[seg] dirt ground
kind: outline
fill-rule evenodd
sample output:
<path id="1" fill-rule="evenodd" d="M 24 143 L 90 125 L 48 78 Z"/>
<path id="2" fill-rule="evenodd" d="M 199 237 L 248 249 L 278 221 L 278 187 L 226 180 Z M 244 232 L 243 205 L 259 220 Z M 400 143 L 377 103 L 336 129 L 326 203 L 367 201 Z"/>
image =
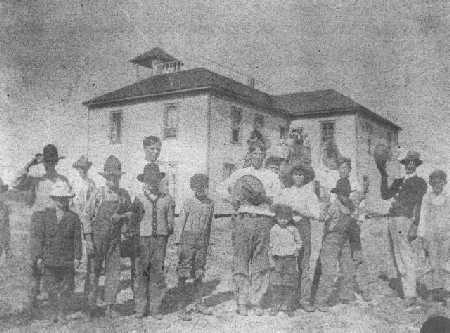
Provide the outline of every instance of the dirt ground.
<path id="1" fill-rule="evenodd" d="M 341 304 L 333 307 L 329 313 L 306 313 L 298 309 L 293 317 L 289 317 L 282 313 L 275 317 L 267 315 L 256 317 L 252 313 L 247 317 L 241 317 L 235 314 L 235 305 L 233 299 L 231 280 L 231 245 L 229 219 L 217 219 L 214 223 L 206 277 L 203 286 L 206 302 L 215 311 L 212 316 L 194 315 L 191 323 L 178 320 L 176 312 L 176 302 L 179 291 L 176 287 L 176 254 L 173 244 L 169 244 L 167 258 L 167 282 L 170 288 L 163 305 L 164 319 L 157 321 L 149 317 L 140 322 L 131 316 L 132 310 L 132 291 L 127 285 L 129 278 L 129 271 L 123 271 L 123 289 L 118 296 L 117 310 L 123 315 L 115 320 L 105 320 L 101 315 L 90 322 L 82 317 L 74 318 L 64 325 L 50 323 L 48 310 L 45 303 L 41 304 L 42 315 L 31 320 L 25 311 L 27 304 L 27 291 L 29 284 L 29 273 L 27 255 L 27 219 L 29 212 L 20 205 L 12 204 L 14 213 L 11 219 L 13 257 L 7 262 L 0 263 L 0 331 L 11 332 L 246 332 L 403 332 L 419 332 L 420 325 L 431 314 L 444 314 L 449 316 L 447 308 L 437 304 L 425 304 L 409 312 L 405 311 L 401 300 L 393 289 L 396 285 L 395 280 L 388 278 L 394 276 L 394 270 L 388 251 L 386 235 L 386 220 L 372 220 L 363 225 L 362 232 L 365 260 L 363 277 L 368 283 L 373 300 L 369 304 L 360 300 L 351 304 Z M 80 308 L 80 293 L 74 297 L 73 308 L 75 314 Z M 123 267 L 127 266 L 126 259 Z"/>

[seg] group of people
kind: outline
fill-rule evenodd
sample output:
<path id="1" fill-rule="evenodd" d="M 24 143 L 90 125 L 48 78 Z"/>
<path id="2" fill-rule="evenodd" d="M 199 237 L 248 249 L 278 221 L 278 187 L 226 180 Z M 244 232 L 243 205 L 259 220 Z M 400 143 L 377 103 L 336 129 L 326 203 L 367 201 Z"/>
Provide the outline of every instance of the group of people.
<path id="1" fill-rule="evenodd" d="M 59 158 L 56 146 L 46 145 L 42 153 L 27 164 L 15 184 L 16 189 L 31 191 L 30 200 L 34 212 L 31 218 L 31 251 L 34 281 L 32 297 L 34 307 L 41 294 L 46 291 L 57 321 L 62 321 L 74 288 L 74 271 L 86 257 L 85 300 L 88 314 L 101 305 L 106 306 L 106 316 L 113 317 L 117 315 L 113 308 L 119 288 L 122 251 L 126 248 L 131 258 L 136 317 L 141 318 L 148 314 L 161 320 L 161 306 L 166 290 L 164 264 L 169 236 L 173 235 L 178 251 L 178 286 L 182 291 L 191 279 L 195 301 L 181 295 L 179 299 L 179 315 L 182 320 L 191 320 L 193 312 L 212 314 L 202 297 L 201 283 L 204 277 L 215 204 L 208 196 L 209 180 L 207 175 L 198 173 L 189 178 L 193 196 L 184 202 L 179 217 L 175 218 L 175 202 L 168 192 L 165 173 L 160 171 L 158 160 L 162 144 L 158 137 L 150 136 L 142 141 L 148 164 L 136 178 L 143 186 L 133 200 L 120 183 L 123 172 L 120 160 L 112 155 L 105 161 L 102 175 L 105 179 L 105 186 L 97 187 L 87 174 L 92 164 L 84 155 L 72 165 L 81 174 L 78 183 L 72 184 L 55 170 Z M 358 278 L 358 270 L 362 269 L 363 256 L 360 225 L 365 213 L 363 209 L 369 186 L 366 181 L 361 188 L 350 181 L 351 159 L 338 158 L 335 185 L 330 189 L 320 183 L 309 163 L 299 159 L 266 156 L 267 144 L 257 139 L 250 141 L 244 167 L 237 170 L 216 187 L 217 194 L 232 205 L 231 229 L 233 254 L 232 268 L 237 314 L 247 316 L 251 308 L 256 316 L 264 315 L 264 301 L 269 299 L 271 316 L 283 311 L 292 316 L 296 307 L 308 312 L 327 311 L 334 301 L 351 303 L 358 293 L 365 302 L 370 300 L 369 286 Z M 397 179 L 389 186 L 385 160 L 375 160 L 381 175 L 381 194 L 383 199 L 393 201 L 387 217 L 391 249 L 407 306 L 416 305 L 416 257 L 411 242 L 417 238 L 429 257 L 432 269 L 432 285 L 431 300 L 441 300 L 445 292 L 446 264 L 448 259 L 450 198 L 445 191 L 448 176 L 441 170 L 434 171 L 429 178 L 431 189 L 427 191 L 427 183 L 416 175 L 416 169 L 422 162 L 418 153 L 410 152 L 401 162 L 405 168 L 405 177 Z M 45 166 L 45 173 L 37 177 L 30 174 L 30 167 L 41 163 Z M 105 274 L 105 292 L 102 300 L 99 291 L 99 276 Z"/>

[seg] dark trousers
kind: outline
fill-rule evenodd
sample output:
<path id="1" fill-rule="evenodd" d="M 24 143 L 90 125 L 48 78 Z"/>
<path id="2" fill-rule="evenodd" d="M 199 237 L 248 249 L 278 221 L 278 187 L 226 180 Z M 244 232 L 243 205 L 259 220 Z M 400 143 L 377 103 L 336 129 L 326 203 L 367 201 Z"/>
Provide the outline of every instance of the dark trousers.
<path id="1" fill-rule="evenodd" d="M 313 274 L 311 274 L 310 270 L 314 270 L 316 267 L 310 267 L 311 247 L 311 223 L 310 219 L 306 218 L 302 218 L 296 225 L 302 239 L 303 245 L 297 260 L 298 265 L 298 269 L 300 273 L 300 282 L 298 286 L 296 294 L 300 302 L 309 302 L 311 297 L 312 283 L 312 278 Z"/>
<path id="2" fill-rule="evenodd" d="M 70 267 L 50 267 L 46 266 L 44 270 L 43 278 L 44 286 L 48 293 L 49 297 L 49 303 L 53 313 L 67 311 L 70 303 L 70 299 L 72 294 L 71 286 L 74 276 L 74 269 Z"/>
<path id="3" fill-rule="evenodd" d="M 164 274 L 164 263 L 168 236 L 162 235 L 155 236 L 144 236 L 140 237 L 139 252 L 139 256 L 137 260 L 137 284 L 135 301 L 136 299 L 136 313 L 145 313 L 147 305 L 149 306 L 150 313 L 157 313 L 160 311 L 160 307 L 166 292 L 166 286 Z"/>
<path id="4" fill-rule="evenodd" d="M 268 254 L 269 240 L 269 232 L 273 222 L 272 218 L 267 216 L 247 214 L 238 214 L 233 221 L 232 233 L 233 255 L 232 269 L 236 300 L 238 305 L 246 305 L 250 303 L 253 305 L 260 306 L 263 297 L 267 291 L 269 284 L 269 269 L 270 267 Z"/>

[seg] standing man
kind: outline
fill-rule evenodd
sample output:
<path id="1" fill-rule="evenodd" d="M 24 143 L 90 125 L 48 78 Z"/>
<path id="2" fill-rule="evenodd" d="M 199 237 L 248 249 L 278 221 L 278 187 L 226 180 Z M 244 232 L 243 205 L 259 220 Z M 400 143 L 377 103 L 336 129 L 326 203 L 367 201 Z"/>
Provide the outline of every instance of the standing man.
<path id="1" fill-rule="evenodd" d="M 420 218 L 422 199 L 427 190 L 427 186 L 426 181 L 416 175 L 416 168 L 422 164 L 419 153 L 414 151 L 409 151 L 404 159 L 399 162 L 404 165 L 406 175 L 402 178 L 395 179 L 389 187 L 387 181 L 388 175 L 386 171 L 386 160 L 377 160 L 377 167 L 382 177 L 381 184 L 381 195 L 383 200 L 393 199 L 389 212 L 388 230 L 391 243 L 391 248 L 398 275 L 401 279 L 402 286 L 405 299 L 405 305 L 408 307 L 415 305 L 417 300 L 416 283 L 416 258 L 410 243 L 417 237 L 417 228 L 419 224 Z"/>
<path id="2" fill-rule="evenodd" d="M 268 288 L 270 267 L 268 254 L 269 238 L 269 231 L 273 224 L 273 214 L 269 207 L 273 199 L 281 189 L 279 178 L 272 170 L 262 168 L 265 157 L 266 149 L 262 143 L 257 142 L 250 146 L 248 155 L 250 166 L 236 171 L 217 188 L 217 192 L 224 198 L 229 198 L 236 183 L 242 176 L 253 176 L 262 184 L 265 195 L 262 200 L 242 202 L 239 207 L 235 205 L 237 216 L 233 222 L 232 238 L 233 248 L 233 278 L 235 286 L 235 292 L 237 303 L 237 312 L 244 316 L 248 315 L 248 303 L 254 306 L 256 315 L 262 315 L 261 301 Z M 244 189 L 251 189 L 251 184 Z"/>
<path id="3" fill-rule="evenodd" d="M 69 184 L 69 182 L 67 178 L 56 171 L 56 166 L 59 160 L 65 157 L 59 157 L 57 149 L 53 144 L 49 144 L 44 147 L 42 154 L 36 154 L 36 156 L 24 166 L 16 180 L 14 186 L 17 190 L 30 192 L 30 198 L 29 203 L 32 207 L 33 212 L 45 211 L 46 208 L 54 206 L 53 201 L 50 197 L 50 193 L 54 184 L 59 180 Z M 37 304 L 37 299 L 41 289 L 41 273 L 33 267 L 33 284 L 30 297 L 33 309 Z M 40 175 L 32 175 L 29 169 L 33 166 L 36 166 L 41 163 L 42 163 L 45 169 L 44 173 Z"/>
<path id="4" fill-rule="evenodd" d="M 88 172 L 92 164 L 83 154 L 77 161 L 73 163 L 72 167 L 78 171 L 79 177 L 73 184 L 75 196 L 73 200 L 74 211 L 79 215 L 82 226 L 82 232 L 84 244 L 83 249 L 83 263 L 86 269 L 86 274 L 84 279 L 85 283 L 84 289 L 86 297 L 89 292 L 89 280 L 91 264 L 94 254 L 92 233 L 91 222 L 87 215 L 86 210 L 87 204 L 92 196 L 95 192 L 95 182 L 88 176 Z"/>
<path id="5" fill-rule="evenodd" d="M 143 147 L 145 155 L 145 159 L 147 162 L 147 164 L 154 164 L 160 167 L 159 158 L 162 148 L 162 144 L 160 138 L 156 136 L 148 136 L 143 139 Z M 168 176 L 166 175 L 161 181 L 160 188 L 161 192 L 168 193 Z"/>

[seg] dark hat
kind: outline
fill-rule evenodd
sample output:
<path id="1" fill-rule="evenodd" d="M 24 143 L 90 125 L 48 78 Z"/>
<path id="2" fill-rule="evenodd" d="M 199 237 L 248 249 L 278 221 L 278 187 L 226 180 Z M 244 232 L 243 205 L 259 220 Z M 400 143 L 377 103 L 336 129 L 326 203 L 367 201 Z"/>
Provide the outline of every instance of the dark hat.
<path id="1" fill-rule="evenodd" d="M 416 166 L 420 166 L 423 162 L 420 157 L 420 155 L 418 152 L 414 151 L 408 151 L 406 157 L 401 160 L 400 161 L 401 164 L 405 165 L 409 163 L 410 162 L 414 162 Z"/>
<path id="2" fill-rule="evenodd" d="M 43 161 L 46 162 L 56 162 L 59 160 L 64 158 L 64 156 L 58 156 L 58 152 L 56 146 L 52 144 L 47 144 L 43 149 Z"/>
<path id="3" fill-rule="evenodd" d="M 293 174 L 301 174 L 304 176 L 304 180 L 305 184 L 307 184 L 311 182 L 315 177 L 315 173 L 312 167 L 302 164 L 299 163 L 292 166 L 291 167 L 289 171 L 289 175 L 292 177 Z"/>
<path id="4" fill-rule="evenodd" d="M 159 143 L 157 144 L 161 144 L 161 141 L 159 137 L 155 136 L 148 136 L 143 139 L 143 147 L 153 145 Z"/>
<path id="5" fill-rule="evenodd" d="M 80 169 L 87 170 L 92 166 L 92 162 L 88 160 L 86 156 L 82 155 L 77 161 L 73 163 L 72 167 L 76 169 Z"/>
<path id="6" fill-rule="evenodd" d="M 349 196 L 351 192 L 352 192 L 350 183 L 348 179 L 346 178 L 342 178 L 337 181 L 336 187 L 331 190 L 331 193 L 340 194 L 347 196 Z"/>
<path id="7" fill-rule="evenodd" d="M 293 210 L 290 206 L 281 204 L 277 204 L 272 207 L 272 208 L 277 218 L 284 218 L 290 220 L 292 220 L 293 216 Z"/>
<path id="8" fill-rule="evenodd" d="M 450 332 L 450 319 L 446 317 L 442 316 L 432 316 L 427 319 L 423 324 L 420 330 L 420 333 L 441 333 Z"/>
<path id="9" fill-rule="evenodd" d="M 122 172 L 121 163 L 119 159 L 115 156 L 114 155 L 110 155 L 106 160 L 104 166 L 104 170 L 103 172 L 99 172 L 99 174 L 106 178 L 109 176 L 118 176 L 124 174 L 124 172 Z"/>
<path id="10" fill-rule="evenodd" d="M 195 191 L 196 190 L 200 189 L 204 189 L 207 187 L 208 187 L 209 180 L 208 176 L 204 174 L 198 173 L 199 174 L 194 174 L 190 179 L 190 188 Z"/>
<path id="11" fill-rule="evenodd" d="M 160 183 L 163 178 L 165 177 L 165 173 L 161 172 L 158 165 L 154 163 L 150 163 L 145 166 L 142 174 L 137 175 L 137 180 L 144 183 L 149 184 L 151 184 Z"/>
<path id="12" fill-rule="evenodd" d="M 434 170 L 429 176 L 429 180 L 430 182 L 435 179 L 440 179 L 445 181 L 446 183 L 447 179 L 447 174 L 442 170 Z"/>
<path id="13" fill-rule="evenodd" d="M 239 178 L 235 183 L 232 192 L 232 197 L 234 202 L 247 203 L 254 205 L 259 205 L 265 202 L 266 193 L 263 185 L 261 181 L 257 178 L 250 175 L 246 175 Z"/>

